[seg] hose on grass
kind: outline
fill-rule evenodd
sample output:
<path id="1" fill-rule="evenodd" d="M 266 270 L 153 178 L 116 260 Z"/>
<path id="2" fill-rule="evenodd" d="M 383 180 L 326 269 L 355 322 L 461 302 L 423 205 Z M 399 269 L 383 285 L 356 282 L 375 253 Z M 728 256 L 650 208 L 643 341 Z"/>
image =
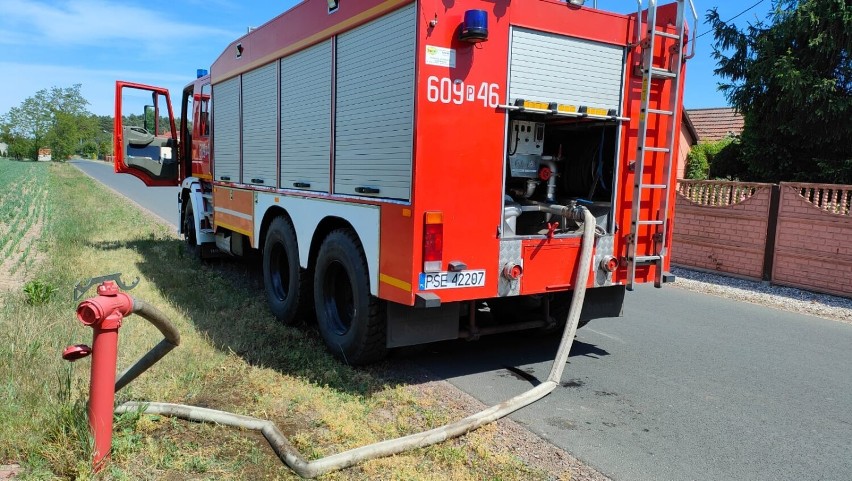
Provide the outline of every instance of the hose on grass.
<path id="1" fill-rule="evenodd" d="M 577 220 L 583 222 L 583 232 L 579 263 L 575 277 L 572 300 L 563 334 L 550 372 L 546 381 L 521 394 L 458 421 L 430 430 L 353 449 L 312 461 L 305 460 L 272 421 L 210 409 L 185 405 L 166 403 L 127 402 L 117 408 L 116 413 L 135 412 L 173 417 L 198 422 L 207 422 L 260 431 L 283 462 L 299 475 L 305 478 L 311 478 L 349 467 L 368 460 L 393 455 L 408 450 L 427 446 L 460 436 L 499 419 L 546 396 L 558 386 L 577 330 L 592 262 L 596 219 L 586 208 L 578 207 L 569 214 Z"/>

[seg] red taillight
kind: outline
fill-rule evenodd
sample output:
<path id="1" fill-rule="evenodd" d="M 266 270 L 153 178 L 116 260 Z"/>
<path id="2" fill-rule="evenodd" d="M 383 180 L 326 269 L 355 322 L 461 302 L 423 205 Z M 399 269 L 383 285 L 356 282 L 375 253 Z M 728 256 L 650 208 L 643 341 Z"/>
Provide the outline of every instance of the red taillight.
<path id="1" fill-rule="evenodd" d="M 443 217 L 442 212 L 433 212 L 425 212 L 425 219 L 423 243 L 423 268 L 424 272 L 438 272 L 442 270 L 443 238 Z"/>

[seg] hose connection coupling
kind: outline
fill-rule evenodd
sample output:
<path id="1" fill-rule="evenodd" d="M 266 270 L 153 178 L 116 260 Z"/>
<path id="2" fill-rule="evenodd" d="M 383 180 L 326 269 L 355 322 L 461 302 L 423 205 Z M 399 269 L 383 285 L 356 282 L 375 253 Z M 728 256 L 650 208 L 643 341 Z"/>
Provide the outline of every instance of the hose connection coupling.
<path id="1" fill-rule="evenodd" d="M 599 264 L 601 269 L 607 272 L 614 272 L 619 266 L 619 260 L 613 256 L 607 255 L 602 257 Z"/>
<path id="2" fill-rule="evenodd" d="M 569 218 L 570 218 L 576 222 L 585 222 L 585 213 L 586 209 L 575 201 L 573 201 L 569 204 L 570 212 Z"/>
<path id="3" fill-rule="evenodd" d="M 503 266 L 502 274 L 507 280 L 512 281 L 517 281 L 521 277 L 523 273 L 523 269 L 520 265 L 512 263 L 508 263 Z"/>
<path id="4" fill-rule="evenodd" d="M 117 329 L 121 327 L 121 320 L 132 312 L 133 300 L 130 296 L 121 292 L 114 281 L 106 281 L 97 287 L 98 296 L 84 301 L 79 304 L 77 310 L 77 317 L 83 325 L 101 329 Z"/>

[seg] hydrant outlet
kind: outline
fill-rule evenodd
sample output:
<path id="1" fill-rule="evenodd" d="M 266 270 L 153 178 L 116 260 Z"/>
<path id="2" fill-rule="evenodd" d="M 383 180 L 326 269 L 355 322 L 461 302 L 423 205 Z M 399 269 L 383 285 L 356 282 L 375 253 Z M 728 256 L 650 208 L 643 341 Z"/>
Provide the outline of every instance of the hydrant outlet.
<path id="1" fill-rule="evenodd" d="M 79 304 L 77 310 L 77 317 L 84 325 L 96 328 L 110 329 L 120 327 L 121 318 L 130 314 L 133 308 L 133 301 L 131 297 L 124 293 L 118 292 L 112 292 L 108 289 L 100 289 L 104 286 L 99 286 L 98 291 L 107 293 L 84 301 Z"/>
<path id="2" fill-rule="evenodd" d="M 91 326 L 98 322 L 98 320 L 104 317 L 102 313 L 96 304 L 84 300 L 78 307 L 77 312 L 77 317 L 81 323 L 87 326 Z"/>

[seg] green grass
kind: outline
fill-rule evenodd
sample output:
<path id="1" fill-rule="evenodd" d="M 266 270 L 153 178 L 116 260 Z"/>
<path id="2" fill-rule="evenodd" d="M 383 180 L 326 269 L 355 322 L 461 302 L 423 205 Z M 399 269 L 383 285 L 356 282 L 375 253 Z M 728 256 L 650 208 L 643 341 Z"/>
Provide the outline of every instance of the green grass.
<path id="1" fill-rule="evenodd" d="M 10 195 L 0 198 L 0 218 L 22 219 L 16 211 L 44 212 L 39 245 L 43 256 L 23 281 L 41 280 L 58 289 L 40 303 L 30 303 L 21 288 L 0 297 L 0 464 L 15 462 L 26 467 L 24 479 L 89 479 L 92 444 L 86 425 L 85 404 L 88 394 L 89 357 L 71 364 L 61 360 L 60 353 L 67 345 L 91 341 L 91 332 L 74 319 L 75 305 L 71 298 L 73 286 L 82 279 L 121 271 L 126 281 L 139 276 L 142 282 L 129 293 L 152 304 L 169 316 L 183 335 L 181 346 L 118 394 L 118 401 L 141 400 L 194 404 L 274 420 L 304 455 L 312 459 L 389 438 L 414 433 L 464 416 L 459 408 L 435 402 L 428 389 L 382 377 L 383 366 L 365 370 L 352 369 L 329 356 L 313 327 L 285 327 L 275 321 L 266 308 L 256 267 L 231 261 L 202 263 L 185 254 L 181 241 L 172 235 L 172 228 L 156 222 L 66 164 L 41 164 L 0 161 L 0 184 L 37 177 L 44 187 L 42 197 Z M 115 418 L 112 460 L 102 476 L 108 479 L 296 479 L 257 433 L 154 416 L 127 414 Z M 511 454 L 491 425 L 459 439 L 329 474 L 323 479 L 547 479 L 555 476 L 528 466 Z M 159 333 L 139 317 L 126 318 L 120 331 L 119 370 L 133 362 L 159 341 Z M 33 210 L 39 198 L 44 198 L 43 206 Z"/>

